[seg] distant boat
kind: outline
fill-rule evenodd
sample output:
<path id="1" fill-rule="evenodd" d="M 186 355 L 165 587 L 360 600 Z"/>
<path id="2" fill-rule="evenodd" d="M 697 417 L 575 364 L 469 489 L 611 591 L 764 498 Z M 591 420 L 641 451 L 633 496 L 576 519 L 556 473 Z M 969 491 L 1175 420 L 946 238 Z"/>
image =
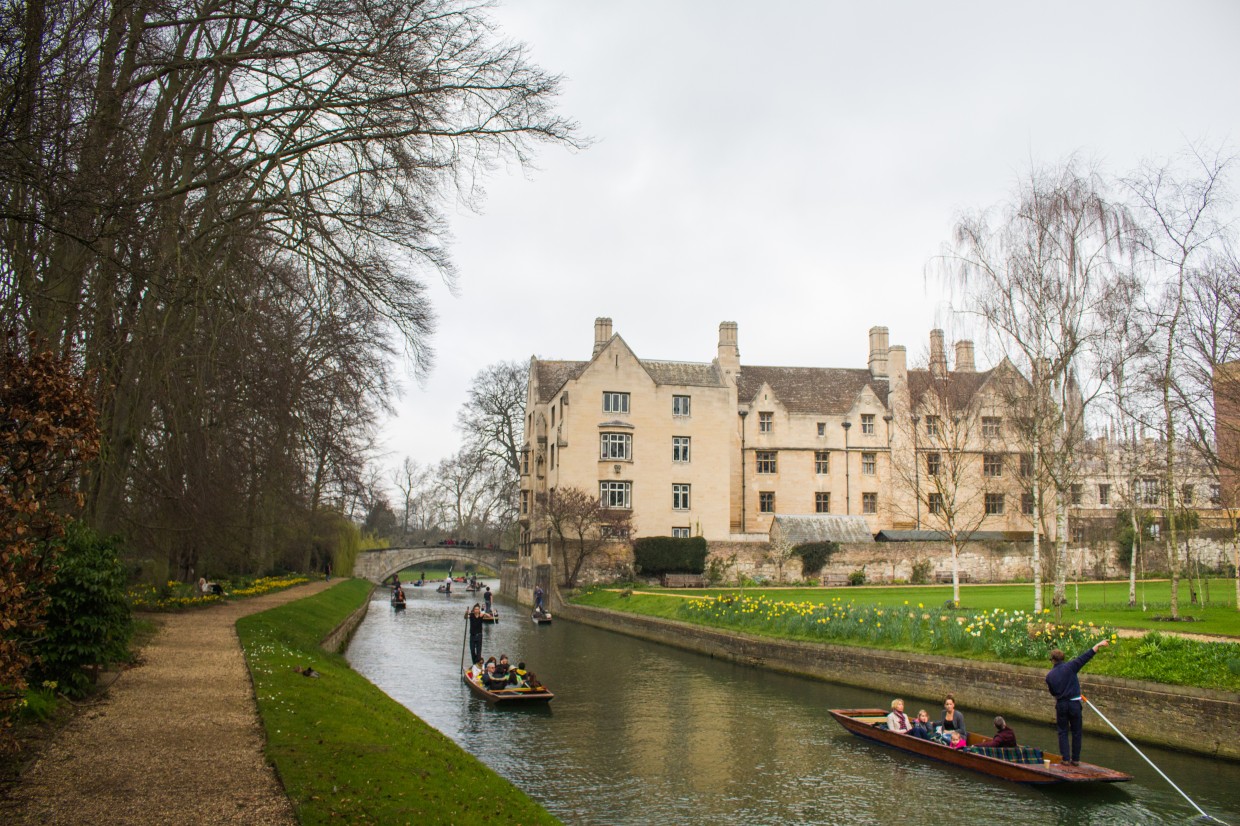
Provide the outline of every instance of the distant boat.
<path id="1" fill-rule="evenodd" d="M 1059 754 L 1030 748 L 990 749 L 996 756 L 951 747 L 940 743 L 890 731 L 886 727 L 887 713 L 881 709 L 829 709 L 831 716 L 852 734 L 918 756 L 961 767 L 1009 781 L 1030 784 L 1049 784 L 1103 782 L 1124 782 L 1133 779 L 1129 774 L 1087 763 L 1072 766 L 1065 764 Z M 968 737 L 969 747 L 978 746 L 988 738 L 971 732 Z"/>
<path id="2" fill-rule="evenodd" d="M 535 610 L 530 617 L 535 624 L 550 624 L 552 621 L 552 615 L 548 612 Z"/>
<path id="3" fill-rule="evenodd" d="M 490 690 L 483 686 L 480 681 L 471 678 L 469 669 L 464 669 L 463 674 L 463 681 L 475 695 L 493 704 L 525 704 L 546 703 L 554 699 L 554 694 L 544 686 L 513 688 Z"/>
<path id="4" fill-rule="evenodd" d="M 406 600 L 402 597 L 393 596 L 391 599 L 391 605 L 393 609 L 400 610 L 404 610 L 406 607 Z"/>
<path id="5" fill-rule="evenodd" d="M 499 615 L 498 611 L 493 609 L 490 613 L 485 612 L 481 614 L 481 619 L 483 623 L 495 623 L 499 621 Z"/>

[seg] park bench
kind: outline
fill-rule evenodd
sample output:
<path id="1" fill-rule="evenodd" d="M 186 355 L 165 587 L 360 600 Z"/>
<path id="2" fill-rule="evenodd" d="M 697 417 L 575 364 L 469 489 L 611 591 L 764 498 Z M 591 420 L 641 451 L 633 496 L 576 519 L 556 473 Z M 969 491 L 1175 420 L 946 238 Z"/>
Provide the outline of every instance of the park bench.
<path id="1" fill-rule="evenodd" d="M 704 576 L 700 574 L 664 574 L 662 578 L 662 583 L 663 587 L 674 588 L 680 587 L 689 588 L 701 588 L 706 587 L 706 581 Z"/>
<path id="2" fill-rule="evenodd" d="M 935 571 L 935 579 L 936 583 L 952 583 L 952 571 Z M 962 571 L 958 574 L 960 583 L 968 582 L 970 578 L 967 572 Z"/>
<path id="3" fill-rule="evenodd" d="M 849 575 L 842 573 L 827 573 L 822 575 L 820 582 L 821 586 L 826 587 L 830 587 L 845 586 L 849 584 Z"/>

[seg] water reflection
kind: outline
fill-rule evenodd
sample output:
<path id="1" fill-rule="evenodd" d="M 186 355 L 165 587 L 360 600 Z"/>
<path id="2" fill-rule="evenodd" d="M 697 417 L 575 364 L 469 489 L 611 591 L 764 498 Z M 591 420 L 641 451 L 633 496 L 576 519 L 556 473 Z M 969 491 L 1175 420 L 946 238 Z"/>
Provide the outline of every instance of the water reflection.
<path id="1" fill-rule="evenodd" d="M 464 613 L 475 600 L 468 593 L 446 597 L 426 588 L 408 588 L 408 610 L 393 613 L 380 593 L 347 652 L 351 664 L 379 687 L 499 772 L 569 824 L 719 824 L 1044 823 L 1072 825 L 1188 823 L 1196 812 L 1123 743 L 1087 736 L 1085 758 L 1130 772 L 1137 780 L 1124 785 L 1037 789 L 992 780 L 955 768 L 921 761 L 848 735 L 827 715 L 826 708 L 886 705 L 890 698 L 871 692 L 760 671 L 566 622 L 537 627 L 520 607 L 500 602 L 501 622 L 484 627 L 484 654 L 523 660 L 558 696 L 549 706 L 495 709 L 473 696 L 461 682 L 459 668 L 466 645 Z M 1237 765 L 1147 748 L 1147 752 L 1206 812 L 1240 826 Z M 1055 733 L 1048 725 L 1012 720 L 1023 742 L 1054 749 Z M 905 695 L 909 708 L 938 709 L 938 699 Z M 976 729 L 996 711 L 963 709 Z"/>

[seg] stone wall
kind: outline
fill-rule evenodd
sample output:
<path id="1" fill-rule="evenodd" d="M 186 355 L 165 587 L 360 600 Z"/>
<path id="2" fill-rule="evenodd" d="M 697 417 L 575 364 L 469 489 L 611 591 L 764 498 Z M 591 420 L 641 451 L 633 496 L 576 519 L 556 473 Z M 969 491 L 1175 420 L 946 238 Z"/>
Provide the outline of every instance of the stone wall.
<path id="1" fill-rule="evenodd" d="M 869 583 L 911 581 L 914 565 L 921 561 L 928 561 L 931 583 L 935 572 L 951 570 L 950 544 L 941 542 L 878 542 L 843 544 L 821 573 L 847 575 L 862 569 Z M 970 582 L 1032 581 L 1032 545 L 1027 542 L 969 542 L 959 548 L 958 565 Z M 763 542 L 715 542 L 711 542 L 707 565 L 713 559 L 726 564 L 730 580 L 738 573 L 751 578 L 762 577 L 774 581 L 780 580 L 778 566 L 769 559 L 770 544 Z M 1128 570 L 1118 564 L 1116 544 L 1069 546 L 1069 580 L 1126 579 Z M 615 545 L 583 568 L 578 584 L 586 585 L 616 581 L 632 574 L 632 554 L 627 545 Z M 1191 554 L 1205 569 L 1229 571 L 1234 561 L 1234 547 L 1228 538 L 1194 537 Z M 1169 569 L 1166 542 L 1147 542 L 1143 552 L 1143 570 L 1160 573 Z M 784 564 L 783 582 L 802 580 L 800 560 L 795 557 Z M 1043 578 L 1051 582 L 1049 548 L 1042 544 Z M 1181 543 L 1181 566 L 1185 557 Z"/>
<path id="2" fill-rule="evenodd" d="M 330 653 L 336 654 L 341 652 L 346 648 L 351 637 L 366 615 L 370 602 L 369 596 L 358 608 L 347 617 L 320 642 L 321 647 Z"/>
<path id="3" fill-rule="evenodd" d="M 1053 718 L 1054 706 L 1044 684 L 1045 669 L 998 664 L 983 664 L 954 658 L 778 640 L 599 609 L 560 604 L 556 616 L 741 664 L 875 690 L 875 707 L 886 708 L 892 697 L 908 694 L 932 698 L 952 693 L 963 710 L 981 709 L 1042 724 Z M 1240 761 L 1240 696 L 1230 693 L 1159 685 L 1093 675 L 1084 670 L 1080 679 L 1086 695 L 1130 738 L 1163 746 Z M 1114 735 L 1098 716 L 1086 710 L 1084 727 L 1093 734 Z"/>

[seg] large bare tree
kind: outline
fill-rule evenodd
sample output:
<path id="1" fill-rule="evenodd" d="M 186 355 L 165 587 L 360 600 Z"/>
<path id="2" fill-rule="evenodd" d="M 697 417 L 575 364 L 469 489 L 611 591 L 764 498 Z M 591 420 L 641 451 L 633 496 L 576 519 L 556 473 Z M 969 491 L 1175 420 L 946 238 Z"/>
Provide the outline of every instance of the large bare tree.
<path id="1" fill-rule="evenodd" d="M 586 562 L 597 555 L 608 541 L 629 540 L 632 532 L 632 511 L 604 507 L 597 495 L 574 487 L 563 487 L 538 496 L 543 525 L 552 532 L 558 541 L 557 554 L 561 563 L 563 586 L 573 589 Z"/>
<path id="2" fill-rule="evenodd" d="M 1130 262 L 1137 227 L 1126 209 L 1107 196 L 1105 184 L 1096 172 L 1083 170 L 1077 162 L 1069 161 L 1052 168 L 1033 171 L 998 213 L 963 216 L 956 226 L 954 248 L 947 256 L 964 294 L 961 309 L 982 318 L 1002 351 L 1030 381 L 1023 408 L 1035 479 L 1048 478 L 1055 500 L 1056 539 L 1054 603 L 1059 607 L 1065 600 L 1067 525 L 1069 493 L 1077 470 L 1075 462 L 1084 434 L 1083 407 L 1101 385 L 1082 392 L 1082 381 L 1096 376 L 1096 353 L 1107 332 L 1101 322 L 1121 294 L 1120 285 L 1130 277 Z M 1042 496 L 1039 489 L 1033 494 L 1035 609 L 1042 609 L 1038 529 Z"/>

